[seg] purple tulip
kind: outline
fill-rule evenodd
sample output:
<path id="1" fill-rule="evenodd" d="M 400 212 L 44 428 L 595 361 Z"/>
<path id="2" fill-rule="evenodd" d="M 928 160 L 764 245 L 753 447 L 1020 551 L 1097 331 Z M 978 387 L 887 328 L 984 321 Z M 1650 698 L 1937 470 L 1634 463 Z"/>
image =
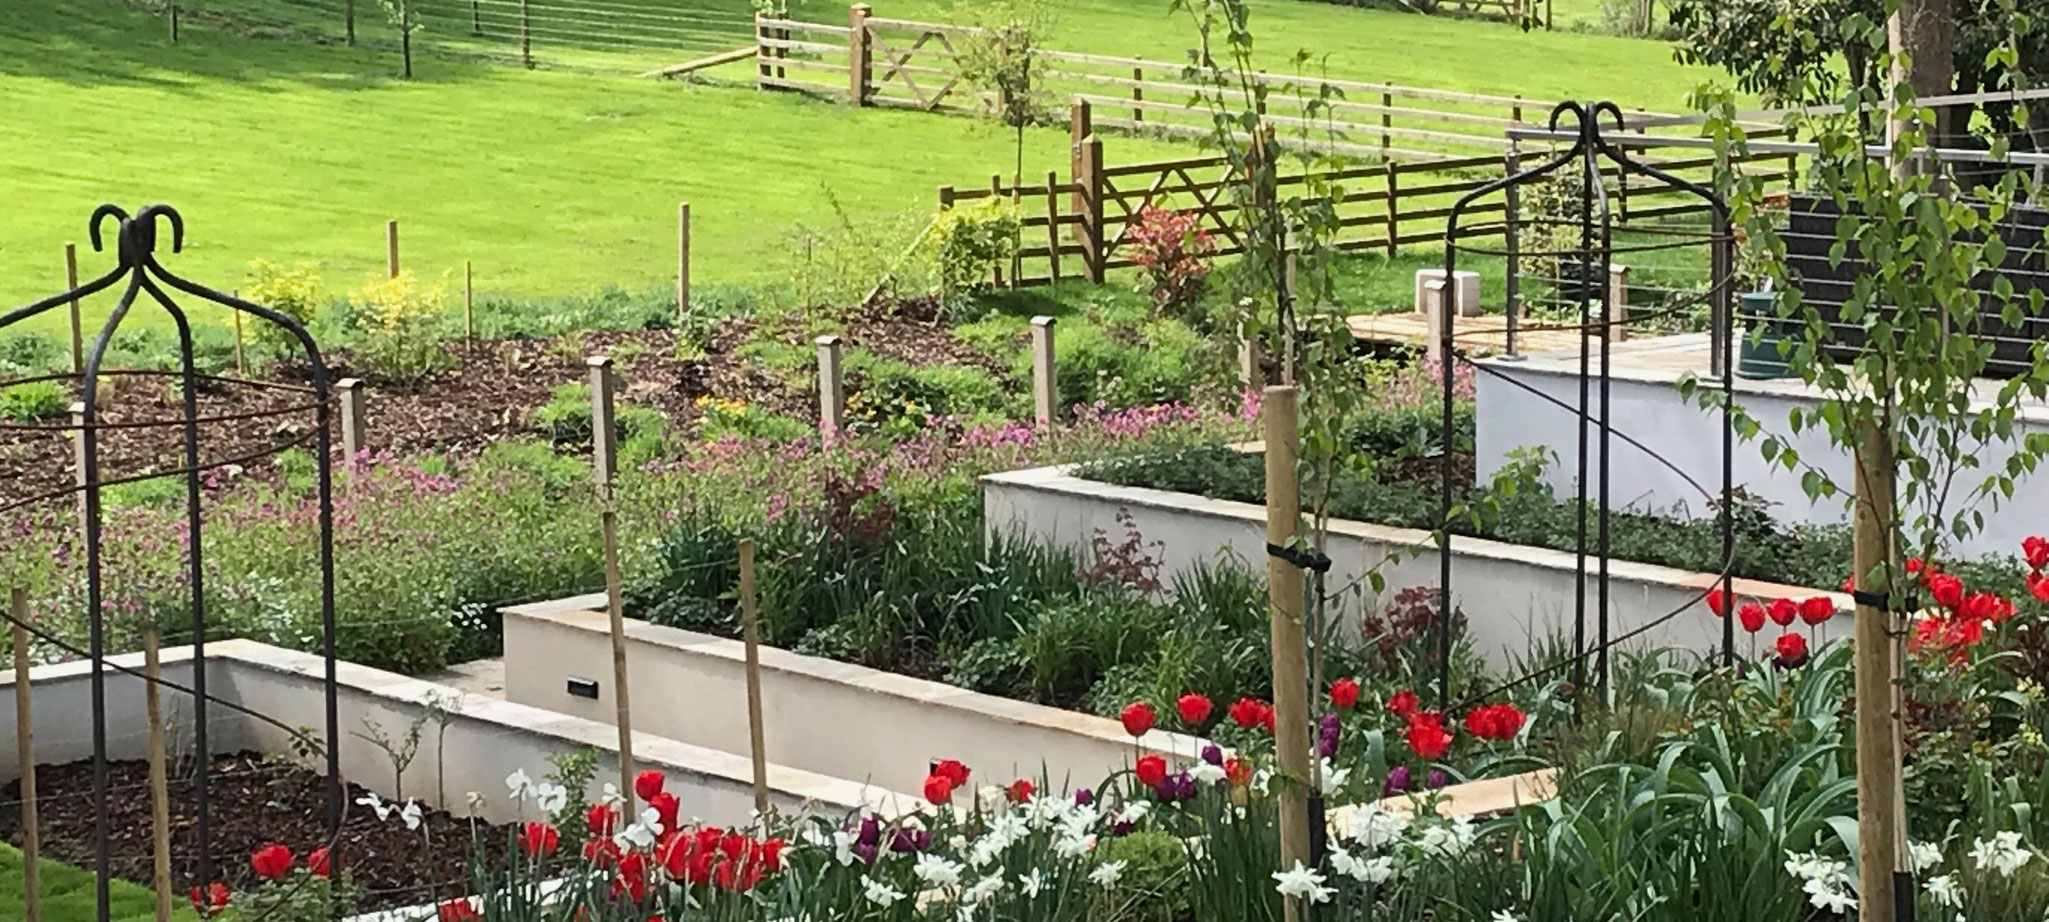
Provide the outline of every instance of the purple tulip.
<path id="1" fill-rule="evenodd" d="M 1319 733 L 1319 753 L 1323 758 L 1334 759 L 1338 753 L 1341 731 L 1341 722 L 1338 714 L 1331 712 L 1323 715 L 1320 720 Z"/>
<path id="2" fill-rule="evenodd" d="M 1383 788 L 1383 796 L 1391 796 L 1409 791 L 1413 783 L 1410 771 L 1407 766 L 1397 766 L 1388 773 Z"/>
<path id="3" fill-rule="evenodd" d="M 1085 807 L 1092 805 L 1095 801 L 1095 796 L 1091 789 L 1085 788 L 1079 788 L 1073 794 L 1073 801 L 1076 805 Z"/>
<path id="4" fill-rule="evenodd" d="M 926 830 L 906 826 L 898 828 L 895 832 L 889 850 L 898 853 L 918 853 L 924 851 L 930 847 L 932 839 L 931 833 Z"/>
<path id="5" fill-rule="evenodd" d="M 1426 778 L 1426 786 L 1433 790 L 1445 787 L 1449 782 L 1449 776 L 1442 770 L 1433 769 Z"/>
<path id="6" fill-rule="evenodd" d="M 1208 744 L 1201 751 L 1200 756 L 1203 761 L 1213 766 L 1222 767 L 1224 763 L 1224 758 L 1221 748 L 1214 744 Z"/>
<path id="7" fill-rule="evenodd" d="M 849 850 L 865 865 L 872 865 L 878 856 L 879 850 L 875 844 L 856 842 Z"/>
<path id="8" fill-rule="evenodd" d="M 871 814 L 862 819 L 856 839 L 857 844 L 865 845 L 872 848 L 880 844 L 881 836 L 880 821 L 878 816 Z"/>

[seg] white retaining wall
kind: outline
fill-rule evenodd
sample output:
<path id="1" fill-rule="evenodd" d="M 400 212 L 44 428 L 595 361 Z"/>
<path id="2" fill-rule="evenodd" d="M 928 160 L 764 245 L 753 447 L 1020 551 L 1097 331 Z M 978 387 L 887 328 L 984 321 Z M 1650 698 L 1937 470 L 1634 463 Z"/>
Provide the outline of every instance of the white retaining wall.
<path id="1" fill-rule="evenodd" d="M 993 531 L 1017 530 L 1038 540 L 1085 549 L 1098 529 L 1117 541 L 1126 534 L 1116 515 L 1127 512 L 1148 544 L 1159 542 L 1163 576 L 1226 558 L 1264 570 L 1265 507 L 1161 490 L 1119 486 L 1080 478 L 1062 466 L 997 473 L 983 478 L 985 520 Z M 1468 617 L 1469 633 L 1477 649 L 1497 665 L 1505 665 L 1552 630 L 1570 630 L 1575 604 L 1574 553 L 1478 539 L 1453 537 L 1453 603 Z M 1610 585 L 1611 636 L 1619 636 L 1680 608 L 1687 610 L 1634 641 L 1644 646 L 1678 645 L 1704 651 L 1719 644 L 1721 625 L 1696 599 L 1717 580 L 1713 575 L 1625 561 L 1613 561 Z M 1331 521 L 1327 586 L 1358 585 L 1365 598 L 1351 602 L 1354 616 L 1362 604 L 1376 608 L 1404 587 L 1439 585 L 1439 557 L 1431 532 L 1344 520 Z M 1740 579 L 1734 582 L 1738 596 L 1803 598 L 1823 592 Z M 1595 585 L 1591 560 L 1587 592 L 1589 642 L 1595 640 Z M 1362 576 L 1378 565 L 1387 590 L 1376 597 Z M 1849 597 L 1832 593 L 1840 607 L 1848 607 Z"/>
<path id="2" fill-rule="evenodd" d="M 1186 759 L 1197 755 L 1200 740 L 1155 730 L 1136 745 L 1117 721 L 973 692 L 952 686 L 763 646 L 760 652 L 767 749 L 770 762 L 874 783 L 890 790 L 919 791 L 932 760 L 955 757 L 975 770 L 974 785 L 1045 776 L 1056 786 L 1094 787 L 1108 775 L 1130 765 L 1137 752 L 1150 751 Z M 636 729 L 720 750 L 743 753 L 750 751 L 743 643 L 629 619 L 627 626 L 630 697 Z M 601 595 L 505 609 L 506 698 L 598 721 L 609 721 L 614 713 L 609 625 Z M 566 691 L 571 677 L 597 681 L 599 698 L 576 697 Z"/>

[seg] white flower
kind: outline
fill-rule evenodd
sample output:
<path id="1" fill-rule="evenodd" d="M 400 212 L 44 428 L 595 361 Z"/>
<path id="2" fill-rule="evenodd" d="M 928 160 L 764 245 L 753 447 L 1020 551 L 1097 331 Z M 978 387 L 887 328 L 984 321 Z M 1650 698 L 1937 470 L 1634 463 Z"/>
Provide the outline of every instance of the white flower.
<path id="1" fill-rule="evenodd" d="M 844 829 L 833 833 L 830 839 L 834 849 L 834 858 L 843 867 L 852 865 L 857 858 L 851 850 L 851 845 L 855 842 L 855 837 Z"/>
<path id="2" fill-rule="evenodd" d="M 649 808 L 644 810 L 636 821 L 618 832 L 614 837 L 614 844 L 623 851 L 651 848 L 657 839 L 656 831 L 659 827 L 660 817 L 658 811 Z"/>
<path id="3" fill-rule="evenodd" d="M 381 822 L 388 819 L 392 808 L 373 792 L 366 792 L 363 796 L 357 799 L 355 803 L 369 807 Z"/>
<path id="4" fill-rule="evenodd" d="M 1354 842 L 1370 852 L 1392 845 L 1400 841 L 1407 831 L 1409 820 L 1400 814 L 1384 809 L 1376 802 L 1367 805 L 1353 813 L 1350 820 L 1349 833 Z"/>
<path id="5" fill-rule="evenodd" d="M 620 805 L 625 803 L 625 799 L 615 784 L 607 782 L 603 787 L 600 803 L 608 805 Z"/>
<path id="6" fill-rule="evenodd" d="M 479 811 L 483 809 L 486 803 L 486 797 L 479 792 L 471 791 L 465 795 L 467 806 L 473 811 Z"/>
<path id="7" fill-rule="evenodd" d="M 510 796 L 516 801 L 525 799 L 532 789 L 533 784 L 529 776 L 521 769 L 517 769 L 508 775 L 505 781 Z"/>
<path id="8" fill-rule="evenodd" d="M 1341 789 L 1348 779 L 1350 774 L 1350 769 L 1336 767 L 1330 759 L 1321 759 L 1319 777 L 1321 785 L 1320 790 L 1326 794 Z"/>
<path id="9" fill-rule="evenodd" d="M 879 907 L 887 908 L 904 898 L 905 894 L 876 879 L 863 877 L 864 898 Z"/>
<path id="10" fill-rule="evenodd" d="M 1150 803 L 1145 801 L 1135 801 L 1124 804 L 1120 809 L 1118 816 L 1119 822 L 1125 823 L 1136 824 L 1149 814 L 1152 807 Z"/>
<path id="11" fill-rule="evenodd" d="M 1028 874 L 1020 877 L 1018 882 L 1021 891 L 1027 899 L 1036 898 L 1046 885 L 1045 878 L 1041 870 L 1035 868 Z"/>
<path id="12" fill-rule="evenodd" d="M 1189 769 L 1189 774 L 1192 780 L 1203 786 L 1214 786 L 1222 782 L 1228 777 L 1224 768 L 1205 762 L 1201 762 Z"/>
<path id="13" fill-rule="evenodd" d="M 1506 910 L 1496 910 L 1490 918 L 1490 922 L 1520 922 L 1517 916 Z"/>
<path id="14" fill-rule="evenodd" d="M 1470 846 L 1477 834 L 1470 817 L 1462 815 L 1454 818 L 1449 826 L 1432 826 L 1424 830 L 1417 843 L 1420 850 L 1427 854 L 1450 858 L 1459 856 Z"/>
<path id="15" fill-rule="evenodd" d="M 1842 914 L 1855 907 L 1857 902 L 1850 889 L 1852 883 L 1847 862 L 1823 857 L 1816 853 L 1789 853 L 1784 867 L 1790 875 L 1803 881 L 1803 889 L 1814 907 Z"/>
<path id="16" fill-rule="evenodd" d="M 1394 857 L 1384 856 L 1361 859 L 1338 847 L 1333 847 L 1330 854 L 1331 867 L 1338 873 L 1364 883 L 1375 884 L 1383 883 L 1393 876 Z"/>
<path id="17" fill-rule="evenodd" d="M 958 884 L 965 869 L 963 865 L 935 855 L 927 853 L 918 855 L 913 870 L 915 875 L 922 881 L 931 886 L 940 887 L 952 886 Z"/>
<path id="18" fill-rule="evenodd" d="M 963 896 L 963 902 L 969 904 L 980 904 L 988 902 L 1003 888 L 1005 882 L 1001 874 L 994 874 L 983 878 L 968 889 Z"/>
<path id="19" fill-rule="evenodd" d="M 1091 871 L 1088 876 L 1090 882 L 1107 889 L 1116 885 L 1120 879 L 1126 865 L 1126 861 L 1118 860 L 1103 863 Z"/>
<path id="20" fill-rule="evenodd" d="M 1003 787 L 991 784 L 979 787 L 976 792 L 976 800 L 981 811 L 985 814 L 996 814 L 1004 811 L 1008 803 L 1007 791 Z"/>
<path id="21" fill-rule="evenodd" d="M 1272 874 L 1277 890 L 1282 896 L 1306 899 L 1313 903 L 1328 903 L 1335 889 L 1324 886 L 1325 877 L 1317 871 L 1307 868 L 1298 860 L 1290 869 Z"/>
<path id="22" fill-rule="evenodd" d="M 416 800 L 408 799 L 402 808 L 398 809 L 398 816 L 404 823 L 408 830 L 418 830 L 422 823 L 422 811 Z"/>
<path id="23" fill-rule="evenodd" d="M 2033 855 L 2021 845 L 2022 837 L 2018 831 L 2005 831 L 1997 833 L 1992 839 L 1979 839 L 1975 841 L 1971 850 L 1971 856 L 1978 870 L 1997 870 L 2002 877 L 2010 877 L 2014 871 L 2027 864 Z"/>
<path id="24" fill-rule="evenodd" d="M 1092 851 L 1096 844 L 1096 837 L 1092 835 L 1072 836 L 1063 835 L 1054 841 L 1054 850 L 1059 857 L 1069 859 L 1077 858 Z"/>
<path id="25" fill-rule="evenodd" d="M 1926 888 L 1931 900 L 1938 905 L 1953 908 L 1962 907 L 1963 897 L 1961 889 L 1952 875 L 1940 875 L 1927 881 Z"/>
<path id="26" fill-rule="evenodd" d="M 568 799 L 568 790 L 560 784 L 543 783 L 533 788 L 533 794 L 536 802 L 540 809 L 549 814 L 557 813 L 566 806 Z"/>
<path id="27" fill-rule="evenodd" d="M 1918 874 L 1934 867 L 1939 864 L 1942 858 L 1940 847 L 1934 844 L 1921 842 L 1909 842 L 1909 854 L 1910 868 L 1914 873 Z"/>

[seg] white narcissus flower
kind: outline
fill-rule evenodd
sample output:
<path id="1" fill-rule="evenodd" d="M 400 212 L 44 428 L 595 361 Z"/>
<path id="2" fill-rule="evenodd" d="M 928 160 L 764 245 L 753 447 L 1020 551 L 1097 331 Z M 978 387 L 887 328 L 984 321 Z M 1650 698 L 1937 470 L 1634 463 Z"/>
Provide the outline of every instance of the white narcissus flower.
<path id="1" fill-rule="evenodd" d="M 483 809 L 486 804 L 486 797 L 477 791 L 471 791 L 466 793 L 465 797 L 467 805 L 471 811 L 479 811 Z"/>
<path id="2" fill-rule="evenodd" d="M 1338 873 L 1368 884 L 1379 884 L 1385 882 L 1393 876 L 1394 860 L 1392 856 L 1373 857 L 1362 859 L 1353 855 L 1341 848 L 1333 847 L 1330 854 L 1331 867 Z"/>
<path id="3" fill-rule="evenodd" d="M 2033 854 L 2023 846 L 2021 833 L 2013 831 L 2001 831 L 1991 839 L 1978 839 L 1974 843 L 1970 853 L 1978 870 L 1995 870 L 2003 877 L 2008 877 L 2031 860 Z"/>
<path id="4" fill-rule="evenodd" d="M 392 808 L 373 792 L 367 792 L 361 797 L 356 799 L 355 803 L 369 807 L 377 817 L 380 822 L 388 819 Z"/>
<path id="5" fill-rule="evenodd" d="M 398 816 L 404 823 L 408 830 L 418 830 L 422 823 L 422 811 L 417 801 L 408 799 L 402 808 L 398 809 Z"/>
<path id="6" fill-rule="evenodd" d="M 1003 888 L 1005 882 L 1001 874 L 993 874 L 983 878 L 967 889 L 962 901 L 967 904 L 980 904 L 988 902 Z"/>
<path id="7" fill-rule="evenodd" d="M 533 788 L 534 799 L 539 808 L 550 815 L 560 811 L 566 806 L 568 799 L 568 790 L 561 785 L 550 783 L 544 783 Z"/>
<path id="8" fill-rule="evenodd" d="M 523 800 L 532 789 L 532 781 L 523 769 L 517 769 L 508 775 L 505 782 L 510 796 L 516 800 Z"/>
<path id="9" fill-rule="evenodd" d="M 953 886 L 959 884 L 964 869 L 963 865 L 938 856 L 927 853 L 918 855 L 913 870 L 915 875 L 926 884 L 937 887 Z"/>
<path id="10" fill-rule="evenodd" d="M 1469 816 L 1455 816 L 1448 826 L 1429 826 L 1418 839 L 1418 848 L 1427 854 L 1449 858 L 1460 856 L 1471 845 L 1477 834 Z"/>
<path id="11" fill-rule="evenodd" d="M 1313 903 L 1327 903 L 1334 893 L 1334 888 L 1324 886 L 1326 879 L 1321 873 L 1306 867 L 1298 859 L 1290 869 L 1274 873 L 1272 877 L 1276 882 L 1276 889 L 1282 896 L 1305 899 Z"/>
<path id="12" fill-rule="evenodd" d="M 1940 847 L 1934 844 L 1921 842 L 1909 842 L 1909 861 L 1911 870 L 1917 874 L 1930 869 L 1939 864 L 1942 858 Z"/>
<path id="13" fill-rule="evenodd" d="M 1056 854 L 1063 858 L 1071 859 L 1079 857 L 1093 850 L 1096 844 L 1096 837 L 1092 835 L 1078 836 L 1067 836 L 1063 835 L 1054 842 L 1054 847 Z"/>
<path id="14" fill-rule="evenodd" d="M 1118 822 L 1135 824 L 1141 821 L 1148 815 L 1152 808 L 1151 804 L 1146 801 L 1133 801 L 1123 805 L 1118 812 Z"/>
<path id="15" fill-rule="evenodd" d="M 1512 913 L 1507 910 L 1496 910 L 1490 918 L 1490 922 L 1520 922 L 1520 920 Z"/>
<path id="16" fill-rule="evenodd" d="M 1008 796 L 1006 790 L 1002 787 L 994 784 L 980 786 L 976 791 L 976 800 L 981 812 L 991 815 L 1004 812 L 1008 804 Z"/>
<path id="17" fill-rule="evenodd" d="M 1105 862 L 1094 869 L 1088 874 L 1088 879 L 1099 887 L 1106 888 L 1114 887 L 1119 881 L 1126 865 L 1124 860 Z"/>
<path id="18" fill-rule="evenodd" d="M 1031 899 L 1036 898 L 1046 885 L 1045 878 L 1041 870 L 1034 868 L 1030 873 L 1019 878 L 1019 888 L 1026 898 Z"/>
<path id="19" fill-rule="evenodd" d="M 1224 768 L 1206 762 L 1202 762 L 1189 769 L 1189 774 L 1192 780 L 1199 784 L 1206 786 L 1214 786 L 1226 780 L 1227 774 Z"/>
<path id="20" fill-rule="evenodd" d="M 1341 789 L 1349 778 L 1350 769 L 1336 767 L 1330 759 L 1322 759 L 1320 763 L 1319 779 L 1320 783 L 1320 791 L 1327 794 Z"/>
<path id="21" fill-rule="evenodd" d="M 1370 852 L 1390 846 L 1400 841 L 1408 829 L 1409 820 L 1400 814 L 1384 809 L 1377 802 L 1369 804 L 1353 813 L 1350 820 L 1349 833 L 1354 842 Z"/>
<path id="22" fill-rule="evenodd" d="M 615 784 L 607 782 L 603 787 L 600 803 L 614 806 L 623 804 L 626 800 Z"/>
<path id="23" fill-rule="evenodd" d="M 864 898 L 871 903 L 883 908 L 888 908 L 905 897 L 904 893 L 891 887 L 886 883 L 873 878 L 863 877 Z"/>
<path id="24" fill-rule="evenodd" d="M 1962 890 L 1952 875 L 1941 875 L 1927 880 L 1926 889 L 1931 900 L 1938 905 L 1950 908 L 1960 908 L 1963 903 Z"/>
<path id="25" fill-rule="evenodd" d="M 855 841 L 855 836 L 844 830 L 833 832 L 831 839 L 834 850 L 834 859 L 843 867 L 852 865 L 856 859 L 856 855 L 851 851 L 851 846 Z"/>

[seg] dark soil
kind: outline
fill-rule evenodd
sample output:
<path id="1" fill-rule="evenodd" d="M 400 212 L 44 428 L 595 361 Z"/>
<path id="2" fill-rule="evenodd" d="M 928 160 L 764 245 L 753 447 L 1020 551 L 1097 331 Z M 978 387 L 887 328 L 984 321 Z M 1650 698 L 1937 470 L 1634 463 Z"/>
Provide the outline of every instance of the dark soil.
<path id="1" fill-rule="evenodd" d="M 661 410 L 675 427 L 690 424 L 699 416 L 699 397 L 736 398 L 773 412 L 804 418 L 816 417 L 818 397 L 809 379 L 784 380 L 738 353 L 755 333 L 753 320 L 729 317 L 708 333 L 699 357 L 679 360 L 675 330 L 597 332 L 553 338 L 480 342 L 472 349 L 447 345 L 455 368 L 415 388 L 369 383 L 365 423 L 371 447 L 400 454 L 435 452 L 460 458 L 473 455 L 496 442 L 542 434 L 536 413 L 558 386 L 588 380 L 587 355 L 612 354 L 622 382 L 621 403 Z M 202 465 L 232 461 L 254 472 L 267 468 L 271 451 L 297 443 L 311 449 L 315 421 L 309 392 L 210 381 L 197 400 L 201 418 L 223 418 L 199 426 Z M 1002 374 L 1004 366 L 925 317 L 930 311 L 913 302 L 898 309 L 877 309 L 848 323 L 845 341 L 885 357 L 920 365 L 969 365 Z M 73 485 L 74 448 L 68 431 L 0 431 L 0 510 L 28 499 L 65 492 Z M 183 429 L 176 424 L 102 431 L 100 458 L 102 482 L 178 471 L 183 465 Z M 103 423 L 175 422 L 181 418 L 182 399 L 174 377 L 120 375 L 101 385 Z M 302 387 L 310 383 L 305 370 L 274 366 L 251 376 Z M 333 357 L 329 382 L 352 376 L 347 354 Z M 806 341 L 801 330 L 771 333 L 793 343 Z"/>
<path id="2" fill-rule="evenodd" d="M 1442 470 L 1442 459 L 1440 455 L 1402 458 L 1385 477 L 1388 481 L 1433 488 L 1441 486 Z M 1452 477 L 1455 488 L 1463 492 L 1476 482 L 1476 464 L 1474 455 L 1468 452 L 1456 452 L 1452 458 Z"/>
<path id="3" fill-rule="evenodd" d="M 343 824 L 332 851 L 362 894 L 364 910 L 413 905 L 469 892 L 468 864 L 479 841 L 492 856 L 503 855 L 509 830 L 456 818 L 437 810 L 424 815 L 421 830 L 409 830 L 395 818 L 381 822 L 369 808 L 354 802 L 367 792 L 347 784 Z M 329 842 L 325 776 L 244 753 L 216 758 L 209 777 L 209 832 L 214 878 L 239 891 L 259 883 L 248 862 L 252 851 L 274 842 L 288 846 L 301 864 L 309 851 Z M 39 767 L 37 777 L 39 821 L 43 856 L 91 870 L 95 852 L 91 761 Z M 113 875 L 149 887 L 152 867 L 151 809 L 146 762 L 111 762 L 108 831 Z M 198 845 L 192 784 L 187 771 L 169 782 L 174 891 L 182 895 L 198 884 Z M 0 837 L 19 846 L 22 840 L 19 782 L 0 787 Z"/>

